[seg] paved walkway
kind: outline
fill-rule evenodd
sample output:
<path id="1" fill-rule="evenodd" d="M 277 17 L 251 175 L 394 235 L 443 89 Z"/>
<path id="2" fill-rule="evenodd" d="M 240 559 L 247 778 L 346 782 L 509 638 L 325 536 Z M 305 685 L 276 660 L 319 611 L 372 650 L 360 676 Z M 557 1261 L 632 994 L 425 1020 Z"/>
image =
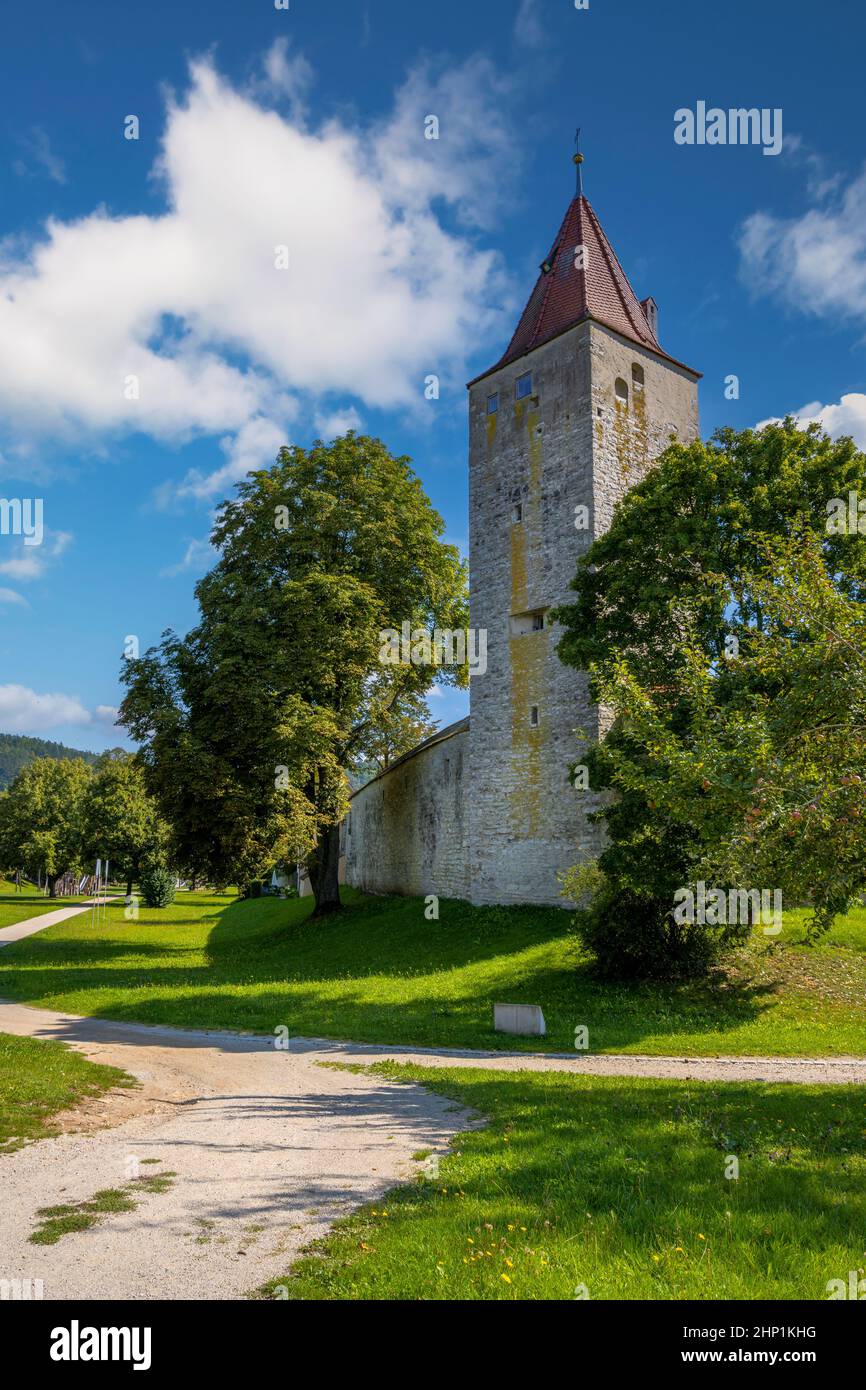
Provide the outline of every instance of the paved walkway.
<path id="1" fill-rule="evenodd" d="M 118 900 L 114 896 L 107 899 L 89 899 L 82 903 L 37 915 L 0 930 L 0 946 L 23 939 L 55 924 L 71 918 L 91 909 L 96 901 L 102 906 L 106 901 L 111 902 Z"/>

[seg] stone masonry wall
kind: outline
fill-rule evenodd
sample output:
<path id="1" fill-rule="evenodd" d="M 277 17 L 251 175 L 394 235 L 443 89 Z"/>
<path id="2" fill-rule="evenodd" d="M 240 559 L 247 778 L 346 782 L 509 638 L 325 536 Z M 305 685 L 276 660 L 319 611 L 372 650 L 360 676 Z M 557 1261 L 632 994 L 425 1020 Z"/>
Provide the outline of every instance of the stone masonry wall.
<path id="1" fill-rule="evenodd" d="M 555 651 L 559 633 L 545 619 L 549 607 L 567 600 L 578 557 L 589 543 L 589 532 L 575 528 L 575 506 L 593 507 L 590 330 L 583 324 L 478 382 L 470 390 L 470 577 L 471 625 L 488 631 L 488 670 L 472 679 L 470 751 L 470 857 L 472 901 L 483 903 L 551 902 L 562 905 L 557 874 L 580 859 L 579 844 L 588 834 L 567 767 L 576 754 L 575 727 L 595 734 L 595 714 L 583 675 L 562 665 Z M 516 379 L 532 370 L 532 396 L 516 400 Z M 545 614 L 544 629 L 529 632 L 525 615 Z M 498 391 L 500 408 L 493 416 L 487 413 L 488 396 Z M 532 707 L 537 708 L 538 725 L 531 723 Z"/>
<path id="2" fill-rule="evenodd" d="M 555 651 L 562 629 L 548 621 L 547 611 L 574 598 L 570 587 L 580 554 L 608 527 L 616 500 L 644 474 L 673 434 L 687 442 L 698 432 L 696 375 L 592 322 L 585 322 L 476 383 L 470 390 L 470 502 L 471 626 L 488 629 L 488 671 L 472 680 L 470 751 L 470 870 L 473 902 L 535 902 L 561 905 L 559 874 L 603 846 L 603 829 L 586 818 L 599 808 L 599 796 L 570 785 L 569 765 L 580 759 L 579 729 L 592 741 L 602 732 L 604 716 L 590 700 L 586 677 L 561 663 Z M 516 401 L 515 382 L 531 370 L 532 395 Z M 544 630 L 526 631 L 520 615 L 545 614 Z M 499 410 L 488 415 L 488 396 L 499 393 Z M 523 510 L 518 520 L 512 510 L 518 502 Z"/>
<path id="3" fill-rule="evenodd" d="M 466 898 L 468 894 L 468 721 L 463 721 L 405 758 L 353 795 L 345 835 L 345 882 L 367 892 Z"/>

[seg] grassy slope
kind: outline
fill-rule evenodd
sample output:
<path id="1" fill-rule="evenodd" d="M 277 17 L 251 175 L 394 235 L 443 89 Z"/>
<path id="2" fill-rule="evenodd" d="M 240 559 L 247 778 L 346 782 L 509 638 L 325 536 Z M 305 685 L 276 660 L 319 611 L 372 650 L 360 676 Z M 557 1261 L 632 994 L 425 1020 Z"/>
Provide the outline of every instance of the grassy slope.
<path id="1" fill-rule="evenodd" d="M 135 1085 L 133 1079 L 115 1068 L 95 1064 L 60 1043 L 0 1034 L 0 1155 L 20 1147 L 24 1142 L 45 1137 L 53 1133 L 51 1119 L 58 1111 L 71 1108 L 87 1097 L 98 1094 L 117 1085 Z"/>
<path id="2" fill-rule="evenodd" d="M 862 1136 L 866 1122 L 866 1089 L 694 1084 L 628 1079 L 431 1070 L 385 1066 L 374 1069 L 392 1077 L 418 1080 L 491 1118 L 488 1127 L 461 1136 L 438 1170 L 341 1222 L 287 1278 L 271 1284 L 264 1295 L 305 1299 L 574 1299 L 582 1285 L 591 1299 L 827 1299 L 827 1282 L 866 1264 L 866 1161 Z M 739 1157 L 739 1178 L 724 1177 L 728 1155 Z"/>
<path id="3" fill-rule="evenodd" d="M 95 934 L 86 913 L 0 951 L 0 994 L 66 1011 L 187 1026 L 225 1027 L 270 1032 L 284 1024 L 292 1033 L 394 1043 L 538 1049 L 538 1040 L 509 1039 L 491 1031 L 492 1002 L 501 1000 L 542 1003 L 550 1032 L 543 1047 L 571 1051 L 577 1024 L 589 1027 L 589 1050 L 689 1054 L 837 1055 L 866 1053 L 866 912 L 858 909 L 817 949 L 797 946 L 797 921 L 790 918 L 779 942 L 756 937 L 715 983 L 680 986 L 603 986 L 594 981 L 567 929 L 568 914 L 550 909 L 478 909 L 443 900 L 440 922 L 428 922 L 419 899 L 368 899 L 349 893 L 350 910 L 326 923 L 308 921 L 309 903 L 268 899 L 240 904 L 233 897 L 184 894 L 166 911 L 142 911 L 139 922 L 125 922 L 122 903 L 111 908 L 108 927 Z"/>

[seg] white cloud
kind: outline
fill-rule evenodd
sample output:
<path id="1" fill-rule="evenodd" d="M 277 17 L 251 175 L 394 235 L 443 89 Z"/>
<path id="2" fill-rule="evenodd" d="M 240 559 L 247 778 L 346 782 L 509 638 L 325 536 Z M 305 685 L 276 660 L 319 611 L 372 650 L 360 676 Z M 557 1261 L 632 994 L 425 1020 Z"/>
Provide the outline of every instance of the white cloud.
<path id="1" fill-rule="evenodd" d="M 7 545 L 15 546 L 11 559 L 0 560 L 0 575 L 4 575 L 18 582 L 27 582 L 43 578 L 50 567 L 65 552 L 72 540 L 72 535 L 67 532 L 46 532 L 41 546 L 27 546 L 23 538 L 4 538 L 4 547 L 0 551 L 0 555 L 5 554 Z"/>
<path id="2" fill-rule="evenodd" d="M 320 437 L 327 442 L 346 434 L 351 430 L 360 431 L 363 423 L 361 417 L 353 406 L 348 408 L 331 412 L 317 412 L 315 418 L 315 428 Z"/>
<path id="3" fill-rule="evenodd" d="M 0 604 L 7 604 L 11 606 L 17 606 L 30 607 L 26 599 L 15 591 L 8 588 L 0 587 Z"/>
<path id="4" fill-rule="evenodd" d="M 263 56 L 260 75 L 256 76 L 249 85 L 248 90 L 252 96 L 256 97 L 287 100 L 293 120 L 299 121 L 306 117 L 306 99 L 313 83 L 314 75 L 311 65 L 303 55 L 290 53 L 288 37 L 278 37 Z"/>
<path id="5" fill-rule="evenodd" d="M 801 216 L 785 219 L 762 212 L 753 213 L 742 226 L 739 242 L 743 277 L 757 294 L 771 294 L 789 307 L 832 318 L 866 318 L 866 168 L 836 199 L 806 210 Z"/>
<path id="6" fill-rule="evenodd" d="M 62 185 L 67 182 L 64 162 L 53 152 L 47 132 L 40 127 L 32 127 L 27 133 L 20 136 L 18 142 L 24 151 L 27 159 L 18 159 L 13 162 L 13 170 L 20 176 L 32 176 L 38 171 L 44 174 L 53 181 Z"/>
<path id="7" fill-rule="evenodd" d="M 514 33 L 516 40 L 521 43 L 533 48 L 540 48 L 544 46 L 547 40 L 547 35 L 542 23 L 537 0 L 522 0 L 515 20 Z"/>
<path id="8" fill-rule="evenodd" d="M 183 573 L 196 570 L 203 571 L 217 562 L 218 554 L 207 539 L 191 539 L 188 544 L 181 561 L 174 565 L 164 568 L 161 572 L 161 576 L 171 578 Z"/>
<path id="9" fill-rule="evenodd" d="M 841 396 L 839 403 L 825 405 L 820 402 L 812 402 L 791 413 L 802 427 L 814 422 L 819 424 L 831 437 L 851 436 L 859 450 L 866 450 L 866 393 L 850 393 Z M 770 423 L 778 423 L 778 416 L 761 422 L 756 426 L 757 430 Z"/>
<path id="10" fill-rule="evenodd" d="M 89 725 L 93 718 L 77 697 L 59 693 L 39 694 L 19 684 L 0 685 L 0 728 L 7 732 L 30 732 L 49 730 L 65 724 Z"/>
<path id="11" fill-rule="evenodd" d="M 487 57 L 475 56 L 459 67 L 438 73 L 430 62 L 417 65 L 397 93 L 393 113 L 374 130 L 369 171 L 380 178 L 379 195 L 401 214 L 406 227 L 395 226 L 394 231 L 403 233 L 395 250 L 400 264 L 414 249 L 405 234 L 418 238 L 414 251 L 447 280 L 456 275 L 449 292 L 450 300 L 466 275 L 473 277 L 472 260 L 465 260 L 466 243 L 456 240 L 441 241 L 441 228 L 431 214 L 431 206 L 439 197 L 449 202 L 464 225 L 493 228 L 516 173 L 517 145 L 507 114 L 515 89 L 515 80 L 502 77 Z M 425 119 L 432 114 L 439 120 L 438 139 L 425 139 Z M 473 269 L 487 278 L 493 267 L 491 258 L 482 254 Z M 489 321 L 489 310 L 482 293 L 477 302 L 485 309 L 481 330 Z"/>
<path id="12" fill-rule="evenodd" d="M 372 408 L 421 408 L 424 377 L 433 370 L 454 387 L 462 385 L 466 350 L 502 328 L 503 294 L 499 259 L 476 244 L 477 227 L 492 222 L 503 182 L 513 174 L 514 150 L 507 124 L 508 89 L 484 57 L 437 76 L 429 66 L 413 72 L 397 95 L 392 116 L 365 130 L 334 119 L 314 130 L 263 106 L 225 81 L 207 58 L 192 63 L 187 93 L 169 102 L 157 174 L 165 188 L 166 212 L 117 217 L 102 207 L 75 221 L 49 220 L 42 238 L 25 252 L 15 239 L 0 244 L 0 417 L 16 442 L 60 434 L 92 443 L 134 430 L 177 445 L 200 435 L 232 435 L 225 464 L 210 475 L 192 474 L 181 485 L 182 496 L 205 497 L 224 491 L 250 461 L 262 465 L 298 411 L 336 394 Z M 269 90 L 297 96 L 305 81 L 303 64 L 278 43 L 264 60 Z M 444 199 L 471 232 L 445 227 L 439 213 Z M 424 140 L 424 117 L 432 111 L 440 116 L 441 140 Z M 289 270 L 275 269 L 275 247 L 289 247 Z M 138 400 L 127 388 L 137 378 Z"/>
<path id="13" fill-rule="evenodd" d="M 200 500 L 208 499 L 219 493 L 226 493 L 232 485 L 251 470 L 269 467 L 274 461 L 279 448 L 287 442 L 286 431 L 266 416 L 255 416 L 240 427 L 236 435 L 221 439 L 220 446 L 227 459 L 226 463 L 209 474 L 204 474 L 199 470 L 190 470 L 175 492 L 179 498 L 190 497 Z"/>

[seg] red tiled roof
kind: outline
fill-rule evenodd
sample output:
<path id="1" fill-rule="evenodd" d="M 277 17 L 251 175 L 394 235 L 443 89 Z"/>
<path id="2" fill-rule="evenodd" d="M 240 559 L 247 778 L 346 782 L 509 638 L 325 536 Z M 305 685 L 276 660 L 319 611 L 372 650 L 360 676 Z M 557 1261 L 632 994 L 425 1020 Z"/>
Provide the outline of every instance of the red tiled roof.
<path id="1" fill-rule="evenodd" d="M 586 319 L 596 320 L 627 338 L 667 357 L 660 344 L 588 200 L 579 195 L 571 203 L 547 261 L 551 268 L 541 273 L 505 354 L 489 372 L 502 367 Z M 585 247 L 582 269 L 576 267 L 576 247 Z"/>

